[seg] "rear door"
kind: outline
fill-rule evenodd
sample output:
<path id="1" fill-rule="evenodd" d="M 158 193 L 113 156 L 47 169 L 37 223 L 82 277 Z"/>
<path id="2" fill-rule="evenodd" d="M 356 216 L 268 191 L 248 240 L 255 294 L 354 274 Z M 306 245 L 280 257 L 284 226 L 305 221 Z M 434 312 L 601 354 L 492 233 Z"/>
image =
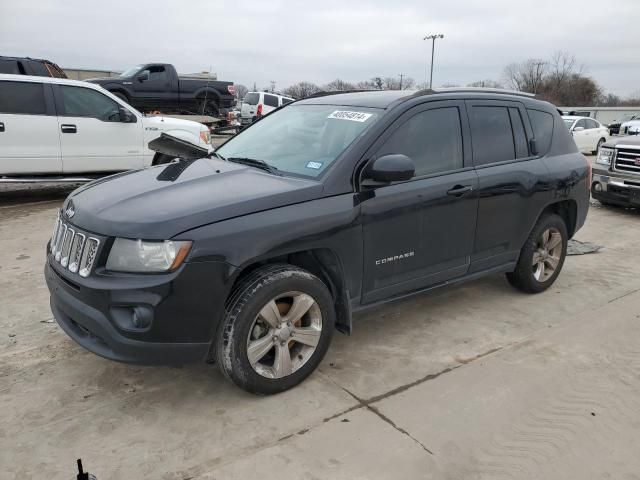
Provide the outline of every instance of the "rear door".
<path id="1" fill-rule="evenodd" d="M 59 107 L 58 119 L 63 169 L 64 173 L 95 172 L 113 172 L 143 167 L 143 141 L 142 122 L 130 123 L 121 122 L 119 109 L 120 105 L 114 100 L 98 90 L 74 85 L 56 85 L 56 100 Z"/>
<path id="2" fill-rule="evenodd" d="M 530 153 L 528 138 L 534 137 L 524 106 L 518 102 L 483 100 L 466 101 L 470 124 L 473 150 L 473 164 L 478 174 L 479 186 L 479 198 L 477 226 L 470 273 L 502 266 L 516 260 L 520 250 L 548 196 L 548 171 L 541 160 Z M 548 149 L 547 138 L 535 138 L 543 156 Z"/>
<path id="3" fill-rule="evenodd" d="M 241 118 L 243 123 L 247 123 L 251 121 L 256 114 L 257 106 L 260 102 L 260 93 L 256 92 L 249 92 L 244 97 L 241 109 Z"/>
<path id="4" fill-rule="evenodd" d="M 62 169 L 58 124 L 50 85 L 45 83 L 1 80 L 0 85 L 0 175 L 17 174 L 60 174 Z"/>
<path id="5" fill-rule="evenodd" d="M 416 174 L 412 180 L 376 188 L 361 205 L 364 249 L 363 303 L 373 302 L 422 288 L 464 275 L 468 269 L 474 241 L 478 200 L 476 192 L 477 176 L 470 163 L 470 147 L 463 140 L 463 131 L 468 138 L 468 128 L 464 114 L 464 103 L 460 101 L 427 102 L 404 113 L 371 149 L 371 158 L 387 154 L 405 154 L 415 162 Z"/>

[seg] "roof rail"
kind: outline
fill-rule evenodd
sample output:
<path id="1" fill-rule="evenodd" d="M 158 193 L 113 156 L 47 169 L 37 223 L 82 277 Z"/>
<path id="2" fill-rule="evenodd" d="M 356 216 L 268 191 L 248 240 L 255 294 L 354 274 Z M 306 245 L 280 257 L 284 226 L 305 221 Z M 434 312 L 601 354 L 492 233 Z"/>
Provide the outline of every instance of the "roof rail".
<path id="1" fill-rule="evenodd" d="M 472 93 L 493 93 L 515 95 L 520 96 L 524 96 L 532 98 L 536 96 L 536 94 L 515 90 L 497 88 L 481 87 L 443 87 L 431 90 L 429 93 L 449 93 L 453 92 Z"/>
<path id="2" fill-rule="evenodd" d="M 349 89 L 351 90 L 331 91 L 320 91 L 304 97 L 304 99 L 319 97 L 326 96 L 341 94 L 353 93 L 366 92 L 373 92 L 384 91 L 377 89 Z"/>

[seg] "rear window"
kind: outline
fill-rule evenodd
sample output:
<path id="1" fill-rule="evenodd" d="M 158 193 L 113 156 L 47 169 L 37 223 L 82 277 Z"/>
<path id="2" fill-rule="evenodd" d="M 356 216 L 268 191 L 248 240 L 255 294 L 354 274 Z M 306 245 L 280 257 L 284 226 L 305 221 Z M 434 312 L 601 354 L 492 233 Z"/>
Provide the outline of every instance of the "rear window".
<path id="1" fill-rule="evenodd" d="M 42 115 L 46 114 L 46 106 L 43 86 L 41 83 L 0 81 L 0 113 L 11 114 L 23 114 Z"/>
<path id="2" fill-rule="evenodd" d="M 249 105 L 257 105 L 259 102 L 259 93 L 253 92 L 252 93 L 248 93 L 244 98 L 243 102 Z"/>
<path id="3" fill-rule="evenodd" d="M 278 107 L 278 97 L 273 95 L 265 94 L 264 95 L 264 104 L 270 107 Z"/>
<path id="4" fill-rule="evenodd" d="M 527 110 L 531 123 L 539 154 L 541 156 L 547 153 L 551 145 L 554 124 L 553 117 L 550 113 L 532 109 L 527 109 Z"/>

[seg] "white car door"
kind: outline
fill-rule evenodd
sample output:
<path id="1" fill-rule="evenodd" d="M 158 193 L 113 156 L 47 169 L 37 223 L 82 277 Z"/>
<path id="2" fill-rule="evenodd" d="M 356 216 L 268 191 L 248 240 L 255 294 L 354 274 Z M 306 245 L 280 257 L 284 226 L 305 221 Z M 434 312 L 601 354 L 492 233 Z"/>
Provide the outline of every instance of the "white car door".
<path id="1" fill-rule="evenodd" d="M 25 174 L 58 174 L 62 172 L 58 127 L 53 101 L 51 86 L 45 83 L 7 80 L 0 80 L 0 175 Z"/>
<path id="2" fill-rule="evenodd" d="M 589 149 L 590 142 L 589 137 L 589 133 L 587 129 L 586 119 L 580 119 L 574 124 L 572 133 L 575 142 L 577 146 L 580 151 L 585 151 Z"/>
<path id="3" fill-rule="evenodd" d="M 142 122 L 132 113 L 108 96 L 92 88 L 70 85 L 58 85 L 57 95 L 63 111 L 58 115 L 63 172 L 68 173 L 93 172 L 113 172 L 139 168 L 143 168 L 143 139 Z M 129 114 L 124 116 L 123 111 Z"/>

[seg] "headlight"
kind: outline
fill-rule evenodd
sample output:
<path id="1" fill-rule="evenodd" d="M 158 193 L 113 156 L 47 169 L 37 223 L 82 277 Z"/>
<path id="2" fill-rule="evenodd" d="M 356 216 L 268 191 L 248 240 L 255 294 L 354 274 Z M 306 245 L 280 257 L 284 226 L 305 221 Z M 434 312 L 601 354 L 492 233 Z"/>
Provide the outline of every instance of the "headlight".
<path id="1" fill-rule="evenodd" d="M 210 144 L 211 137 L 210 136 L 210 132 L 207 130 L 203 130 L 201 131 L 200 132 L 200 139 L 206 144 Z"/>
<path id="2" fill-rule="evenodd" d="M 598 152 L 596 160 L 596 163 L 606 165 L 610 165 L 614 154 L 614 149 L 605 147 L 601 147 Z"/>
<path id="3" fill-rule="evenodd" d="M 147 241 L 116 238 L 110 251 L 106 265 L 107 270 L 137 273 L 152 273 L 173 271 L 181 265 L 189 252 L 192 242 L 188 241 Z"/>

